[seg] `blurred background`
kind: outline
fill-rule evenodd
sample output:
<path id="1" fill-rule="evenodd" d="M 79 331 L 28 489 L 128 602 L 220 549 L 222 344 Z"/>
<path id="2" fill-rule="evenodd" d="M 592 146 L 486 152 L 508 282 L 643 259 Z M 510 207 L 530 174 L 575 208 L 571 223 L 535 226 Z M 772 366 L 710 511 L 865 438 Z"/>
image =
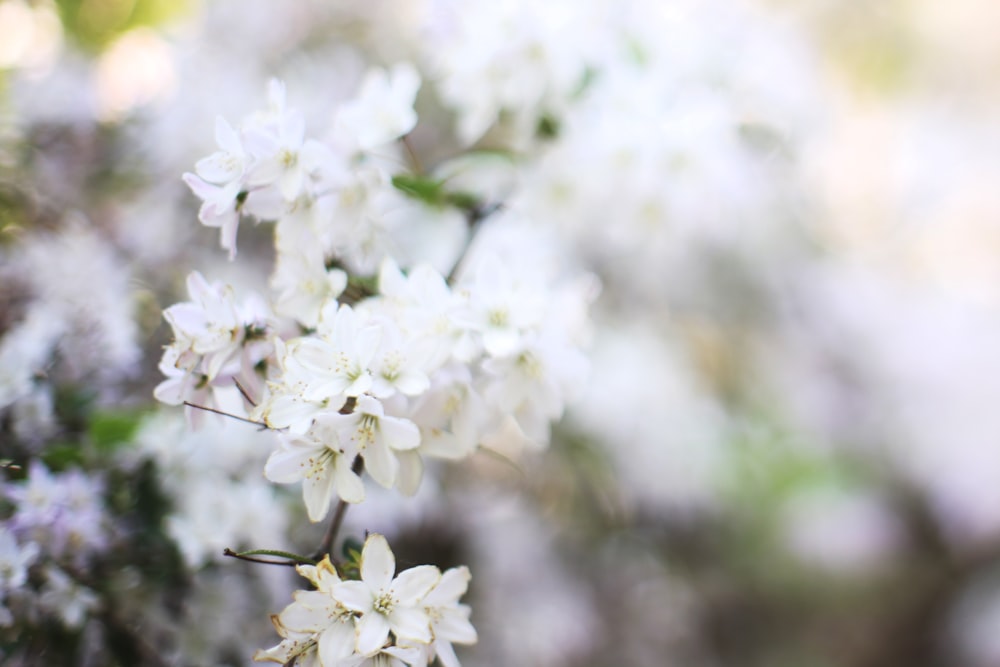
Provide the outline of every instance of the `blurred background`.
<path id="1" fill-rule="evenodd" d="M 297 490 L 270 486 L 260 475 L 271 437 L 230 420 L 190 432 L 179 409 L 153 405 L 157 361 L 170 335 L 161 310 L 184 297 L 184 278 L 192 269 L 235 285 L 264 289 L 271 269 L 270 227 L 243 227 L 239 260 L 230 263 L 179 176 L 212 151 L 215 116 L 234 120 L 263 105 L 268 78 L 281 78 L 315 136 L 328 129 L 334 105 L 352 96 L 367 66 L 412 61 L 424 77 L 412 147 L 426 166 L 475 148 L 477 158 L 462 176 L 553 233 L 568 261 L 598 276 L 603 289 L 592 307 L 591 376 L 542 452 L 484 453 L 434 470 L 414 500 L 385 491 L 347 513 L 346 533 L 385 532 L 401 563 L 469 564 L 474 577 L 468 598 L 481 641 L 459 652 L 464 665 L 859 667 L 1000 666 L 1000 79 L 1000 7 L 988 0 L 785 1 L 465 2 L 458 0 L 293 0 L 0 0 L 0 515 L 12 528 L 0 534 L 0 660 L 9 665 L 240 665 L 277 640 L 268 622 L 299 585 L 291 572 L 222 559 L 223 547 L 282 547 L 307 552 L 321 535 L 305 518 Z M 22 508 L 41 496 L 69 510 L 32 519 Z"/>

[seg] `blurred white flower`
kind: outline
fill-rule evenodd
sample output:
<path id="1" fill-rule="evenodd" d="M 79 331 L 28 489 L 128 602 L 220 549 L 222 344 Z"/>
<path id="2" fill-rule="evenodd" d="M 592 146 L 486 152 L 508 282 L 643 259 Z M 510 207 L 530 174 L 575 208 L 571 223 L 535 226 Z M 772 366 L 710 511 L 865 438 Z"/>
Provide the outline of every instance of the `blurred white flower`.
<path id="1" fill-rule="evenodd" d="M 368 151 L 375 149 L 408 133 L 417 124 L 417 115 L 412 107 L 420 84 L 420 76 L 410 63 L 398 63 L 388 71 L 378 68 L 367 71 L 356 98 L 345 103 L 338 108 L 334 122 L 335 129 L 345 140 L 355 143 L 361 150 Z"/>

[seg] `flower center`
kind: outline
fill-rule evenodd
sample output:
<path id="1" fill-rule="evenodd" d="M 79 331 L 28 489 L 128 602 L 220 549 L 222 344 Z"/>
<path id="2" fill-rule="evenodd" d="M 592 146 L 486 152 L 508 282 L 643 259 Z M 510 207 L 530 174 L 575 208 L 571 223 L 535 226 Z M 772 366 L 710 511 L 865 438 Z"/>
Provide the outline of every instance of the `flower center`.
<path id="1" fill-rule="evenodd" d="M 373 609 L 379 613 L 387 615 L 391 612 L 394 606 L 395 602 L 389 593 L 382 593 L 373 601 Z"/>

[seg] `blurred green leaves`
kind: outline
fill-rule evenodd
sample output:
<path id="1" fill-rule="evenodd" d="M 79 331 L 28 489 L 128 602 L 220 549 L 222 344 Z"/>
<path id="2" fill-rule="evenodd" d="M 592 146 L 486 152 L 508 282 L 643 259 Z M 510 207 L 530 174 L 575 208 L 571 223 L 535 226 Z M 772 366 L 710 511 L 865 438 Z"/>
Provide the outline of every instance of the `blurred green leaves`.
<path id="1" fill-rule="evenodd" d="M 190 10 L 193 3 L 189 0 L 55 0 L 67 36 L 85 49 L 98 51 L 126 31 L 141 26 L 157 26 Z"/>

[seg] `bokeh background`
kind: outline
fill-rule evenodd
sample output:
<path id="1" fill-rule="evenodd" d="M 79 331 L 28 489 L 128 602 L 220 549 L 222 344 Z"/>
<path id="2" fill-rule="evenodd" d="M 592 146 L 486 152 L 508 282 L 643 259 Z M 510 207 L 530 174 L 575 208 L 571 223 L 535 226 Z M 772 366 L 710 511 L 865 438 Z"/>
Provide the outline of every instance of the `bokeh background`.
<path id="1" fill-rule="evenodd" d="M 305 519 L 296 490 L 272 488 L 260 475 L 271 437 L 230 420 L 187 430 L 181 410 L 153 404 L 157 362 L 169 335 L 161 310 L 184 297 L 183 279 L 192 269 L 239 286 L 264 289 L 271 269 L 270 227 L 243 227 L 238 260 L 230 263 L 179 176 L 212 150 L 215 115 L 235 120 L 263 104 L 268 78 L 279 77 L 316 133 L 328 126 L 333 105 L 351 96 L 367 67 L 408 60 L 424 75 L 412 145 L 423 163 L 432 166 L 473 147 L 478 151 L 462 177 L 552 232 L 568 260 L 601 280 L 592 310 L 591 373 L 544 452 L 484 453 L 434 471 L 414 500 L 384 492 L 348 512 L 346 531 L 387 533 L 401 562 L 471 566 L 473 619 L 481 641 L 459 653 L 464 665 L 859 667 L 1000 666 L 1000 78 L 1000 7 L 989 0 L 560 2 L 168 0 L 0 0 L 0 517 L 10 523 L 34 488 L 70 489 L 66 516 L 32 526 L 41 551 L 30 556 L 6 532 L 0 542 L 0 660 L 9 665 L 246 665 L 255 649 L 276 643 L 266 616 L 283 608 L 297 582 L 290 572 L 223 559 L 223 547 L 286 547 L 308 552 L 321 533 Z M 26 580 L 12 575 L 26 558 L 32 563 Z"/>

